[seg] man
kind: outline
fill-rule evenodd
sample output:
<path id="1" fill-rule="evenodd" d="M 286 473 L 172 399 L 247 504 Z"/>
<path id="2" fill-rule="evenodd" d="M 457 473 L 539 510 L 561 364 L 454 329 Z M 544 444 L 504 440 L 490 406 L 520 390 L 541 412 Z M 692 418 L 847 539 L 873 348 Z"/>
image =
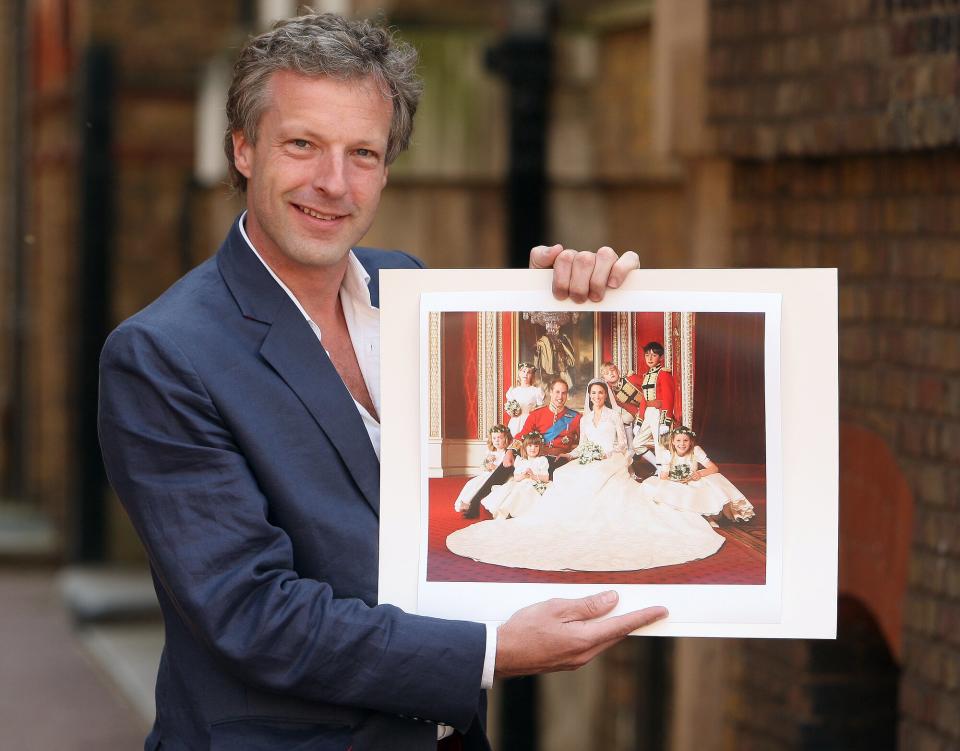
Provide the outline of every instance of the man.
<path id="1" fill-rule="evenodd" d="M 554 378 L 549 385 L 549 403 L 530 412 L 521 430 L 515 438 L 511 448 L 516 448 L 525 436 L 532 431 L 538 431 L 543 437 L 543 453 L 554 458 L 571 451 L 579 442 L 579 426 L 581 414 L 565 406 L 568 398 L 568 385 L 563 378 Z M 513 461 L 505 456 L 504 463 Z"/>
<path id="2" fill-rule="evenodd" d="M 568 396 L 568 384 L 563 378 L 556 378 L 549 383 L 549 404 L 529 412 L 522 428 L 515 437 L 501 463 L 484 482 L 472 498 L 464 514 L 465 518 L 479 518 L 481 501 L 488 495 L 494 486 L 504 484 L 512 476 L 514 459 L 521 451 L 524 437 L 534 431 L 544 436 L 541 451 L 548 458 L 550 478 L 556 468 L 566 461 L 557 458 L 574 449 L 579 441 L 580 413 L 565 406 Z"/>
<path id="3" fill-rule="evenodd" d="M 379 332 L 377 270 L 420 265 L 408 255 L 353 248 L 372 222 L 391 162 L 408 143 L 419 93 L 414 51 L 378 28 L 326 14 L 285 21 L 243 48 L 228 96 L 227 154 L 235 184 L 246 193 L 246 209 L 216 254 L 110 335 L 101 358 L 100 434 L 108 475 L 145 545 L 164 617 L 166 641 L 157 679 L 157 716 L 146 749 L 430 749 L 454 727 L 464 749 L 488 749 L 484 730 L 485 694 L 493 675 L 519 675 L 579 666 L 629 632 L 666 614 L 661 607 L 595 622 L 616 604 L 612 593 L 574 601 L 553 601 L 523 609 L 497 629 L 474 623 L 419 617 L 376 603 L 379 488 Z M 617 259 L 610 249 L 582 254 L 557 246 L 532 250 L 532 265 L 554 268 L 554 294 L 581 301 L 620 283 L 636 258 Z"/>

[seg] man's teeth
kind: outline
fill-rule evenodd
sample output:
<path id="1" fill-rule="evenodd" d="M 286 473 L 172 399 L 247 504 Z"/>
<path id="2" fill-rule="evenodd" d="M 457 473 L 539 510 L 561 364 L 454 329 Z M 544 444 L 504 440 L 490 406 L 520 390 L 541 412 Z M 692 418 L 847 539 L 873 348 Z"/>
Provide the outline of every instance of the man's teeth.
<path id="1" fill-rule="evenodd" d="M 324 215 L 317 212 L 304 206 L 299 206 L 300 210 L 304 213 L 314 218 L 326 221 L 331 221 L 339 218 L 339 215 Z"/>

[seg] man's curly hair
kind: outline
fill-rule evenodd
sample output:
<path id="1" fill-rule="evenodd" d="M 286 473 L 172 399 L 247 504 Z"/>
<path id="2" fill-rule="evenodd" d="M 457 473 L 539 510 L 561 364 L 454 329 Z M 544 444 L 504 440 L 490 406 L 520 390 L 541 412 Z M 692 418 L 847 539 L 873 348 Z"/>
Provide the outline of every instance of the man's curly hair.
<path id="1" fill-rule="evenodd" d="M 269 103 L 269 82 L 273 73 L 283 70 L 314 77 L 324 76 L 344 80 L 372 77 L 383 93 L 393 103 L 393 114 L 385 158 L 388 165 L 409 145 L 413 127 L 413 119 L 422 91 L 422 80 L 416 75 L 417 51 L 410 45 L 396 39 L 390 30 L 364 20 L 348 20 L 333 13 L 305 15 L 277 22 L 272 29 L 249 40 L 241 51 L 235 64 L 226 107 L 228 124 L 223 142 L 232 185 L 241 192 L 246 191 L 246 179 L 235 166 L 232 136 L 233 132 L 241 132 L 250 143 L 256 143 L 258 123 Z"/>

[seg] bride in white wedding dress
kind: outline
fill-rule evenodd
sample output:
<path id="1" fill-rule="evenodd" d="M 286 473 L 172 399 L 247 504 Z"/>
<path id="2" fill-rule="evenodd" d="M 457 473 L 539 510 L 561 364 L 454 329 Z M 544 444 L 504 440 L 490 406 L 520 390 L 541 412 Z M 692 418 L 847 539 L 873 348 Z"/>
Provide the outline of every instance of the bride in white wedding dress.
<path id="1" fill-rule="evenodd" d="M 710 556 L 725 542 L 701 515 L 661 505 L 646 498 L 639 485 L 629 477 L 623 423 L 609 405 L 606 384 L 598 378 L 589 383 L 587 393 L 590 410 L 580 421 L 580 444 L 568 457 L 572 460 L 554 472 L 553 481 L 537 503 L 521 517 L 480 522 L 448 535 L 447 546 L 453 553 L 479 561 L 503 566 L 544 570 L 609 571 L 637 570 L 677 564 Z"/>

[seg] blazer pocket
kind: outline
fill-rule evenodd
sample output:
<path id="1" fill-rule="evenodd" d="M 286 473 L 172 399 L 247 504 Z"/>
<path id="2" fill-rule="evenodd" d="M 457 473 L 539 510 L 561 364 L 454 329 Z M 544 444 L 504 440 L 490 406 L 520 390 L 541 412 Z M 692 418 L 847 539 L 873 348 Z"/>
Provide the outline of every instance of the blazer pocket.
<path id="1" fill-rule="evenodd" d="M 347 751 L 351 744 L 351 728 L 344 726 L 270 719 L 248 718 L 220 722 L 210 727 L 210 751 Z"/>

